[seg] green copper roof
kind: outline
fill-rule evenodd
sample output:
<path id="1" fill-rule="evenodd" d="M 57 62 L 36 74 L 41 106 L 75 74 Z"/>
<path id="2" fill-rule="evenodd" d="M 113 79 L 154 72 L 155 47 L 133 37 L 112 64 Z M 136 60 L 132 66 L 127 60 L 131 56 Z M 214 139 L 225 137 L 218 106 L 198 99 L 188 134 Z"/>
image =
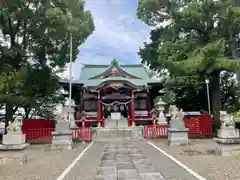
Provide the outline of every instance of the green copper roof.
<path id="1" fill-rule="evenodd" d="M 147 83 L 152 83 L 152 81 L 147 70 L 142 64 L 124 65 L 119 65 L 117 61 L 115 60 L 114 59 L 110 65 L 84 65 L 81 70 L 80 77 L 78 80 L 79 83 L 83 83 L 85 87 L 86 86 L 96 86 L 106 81 L 111 81 L 109 80 L 116 81 L 128 81 L 133 84 L 139 86 L 143 86 L 149 84 Z M 103 74 L 113 67 L 114 66 L 115 66 L 125 72 L 129 75 L 131 75 L 131 78 L 127 78 L 119 76 L 114 76 L 103 78 L 98 78 L 94 79 L 94 77 Z"/>

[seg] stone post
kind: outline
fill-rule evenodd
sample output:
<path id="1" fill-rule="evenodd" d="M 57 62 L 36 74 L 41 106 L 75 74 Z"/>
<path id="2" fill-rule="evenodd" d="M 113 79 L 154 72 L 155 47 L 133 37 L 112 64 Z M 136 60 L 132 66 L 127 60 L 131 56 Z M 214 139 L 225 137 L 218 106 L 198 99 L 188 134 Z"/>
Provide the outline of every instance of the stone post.
<path id="1" fill-rule="evenodd" d="M 239 129 L 236 129 L 235 126 L 235 122 L 233 118 L 234 117 L 230 115 L 225 111 L 220 111 L 220 115 L 221 127 L 217 132 L 217 138 L 214 138 L 218 145 L 218 151 L 222 156 L 226 156 L 239 155 L 240 153 L 240 136 Z"/>
<path id="2" fill-rule="evenodd" d="M 72 134 L 72 132 L 70 128 L 70 122 L 69 122 L 71 118 L 65 119 L 65 115 L 61 116 L 57 119 L 56 127 L 55 125 L 55 131 L 52 132 L 53 139 L 52 140 L 51 148 L 54 149 L 72 149 L 73 145 Z M 65 111 L 65 113 L 69 113 L 70 112 L 68 108 L 68 111 Z M 75 125 L 75 122 L 74 123 Z"/>
<path id="3" fill-rule="evenodd" d="M 170 146 L 174 145 L 178 145 L 187 144 L 189 143 L 188 137 L 188 133 L 189 129 L 187 128 L 185 128 L 184 121 L 184 113 L 181 109 L 180 111 L 174 104 L 174 106 L 170 106 L 170 116 L 171 114 L 170 126 L 168 130 L 168 141 Z"/>
<path id="4" fill-rule="evenodd" d="M 22 133 L 21 127 L 22 125 L 22 120 L 18 119 L 16 119 L 13 123 L 11 122 L 10 121 L 7 127 L 7 134 L 3 135 L 2 144 L 1 146 L 0 144 L 0 150 L 21 150 L 26 149 L 29 145 L 30 144 L 26 143 L 26 135 Z"/>

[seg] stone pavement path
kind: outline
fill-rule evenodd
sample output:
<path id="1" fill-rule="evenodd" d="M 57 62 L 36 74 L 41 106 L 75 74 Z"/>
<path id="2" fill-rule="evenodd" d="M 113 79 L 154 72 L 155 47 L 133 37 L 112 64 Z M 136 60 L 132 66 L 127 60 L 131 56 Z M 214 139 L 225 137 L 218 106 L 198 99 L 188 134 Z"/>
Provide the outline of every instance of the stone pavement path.
<path id="1" fill-rule="evenodd" d="M 142 152 L 133 145 L 131 143 L 117 142 L 118 143 L 114 143 L 108 144 L 106 148 L 102 157 L 98 172 L 96 176 L 95 175 L 96 180 L 164 180 L 163 176 L 158 171 L 156 168 L 154 168 L 150 161 L 142 154 Z"/>
<path id="2" fill-rule="evenodd" d="M 185 170 L 151 146 L 144 140 L 129 141 L 123 140 L 125 141 L 105 142 L 96 142 L 87 152 L 82 158 L 74 167 L 64 179 L 65 180 L 198 180 L 190 174 Z"/>

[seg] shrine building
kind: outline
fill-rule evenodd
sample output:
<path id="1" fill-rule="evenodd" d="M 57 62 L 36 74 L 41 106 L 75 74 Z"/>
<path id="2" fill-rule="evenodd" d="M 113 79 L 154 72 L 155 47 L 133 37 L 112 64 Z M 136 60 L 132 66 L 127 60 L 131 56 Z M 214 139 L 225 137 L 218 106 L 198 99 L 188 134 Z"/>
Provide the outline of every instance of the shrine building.
<path id="1" fill-rule="evenodd" d="M 92 126 L 105 127 L 112 127 L 111 122 L 115 123 L 114 119 L 118 119 L 118 126 L 131 126 L 152 124 L 150 112 L 154 105 L 154 101 L 157 96 L 159 96 L 159 90 L 162 89 L 162 85 L 159 79 L 155 78 L 153 72 L 148 70 L 141 64 L 136 64 L 120 65 L 115 59 L 108 65 L 103 65 L 85 64 L 81 69 L 80 75 L 79 79 L 72 81 L 72 98 L 75 102 L 75 118 L 76 122 L 80 122 L 81 113 L 84 111 L 86 121 L 88 121 Z M 62 80 L 60 83 L 65 90 L 69 91 L 69 80 Z"/>

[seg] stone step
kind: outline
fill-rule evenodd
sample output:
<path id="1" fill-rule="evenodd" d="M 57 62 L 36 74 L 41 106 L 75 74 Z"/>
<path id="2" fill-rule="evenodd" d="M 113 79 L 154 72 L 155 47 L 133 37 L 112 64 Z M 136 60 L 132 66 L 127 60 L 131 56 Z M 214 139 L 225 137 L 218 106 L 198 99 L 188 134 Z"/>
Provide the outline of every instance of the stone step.
<path id="1" fill-rule="evenodd" d="M 97 140 L 106 139 L 126 138 L 143 138 L 142 127 L 132 127 L 130 128 L 100 128 L 96 130 L 96 138 Z"/>
<path id="2" fill-rule="evenodd" d="M 128 127 L 128 123 L 127 119 L 116 119 L 118 120 L 113 119 L 109 118 L 111 119 L 105 119 L 105 127 L 108 128 L 117 128 L 121 127 L 119 128 L 124 128 Z"/>

